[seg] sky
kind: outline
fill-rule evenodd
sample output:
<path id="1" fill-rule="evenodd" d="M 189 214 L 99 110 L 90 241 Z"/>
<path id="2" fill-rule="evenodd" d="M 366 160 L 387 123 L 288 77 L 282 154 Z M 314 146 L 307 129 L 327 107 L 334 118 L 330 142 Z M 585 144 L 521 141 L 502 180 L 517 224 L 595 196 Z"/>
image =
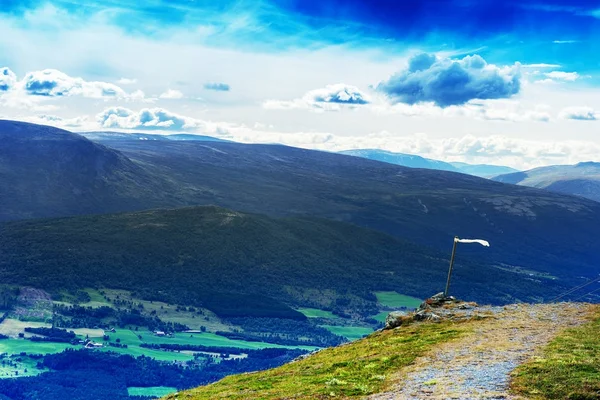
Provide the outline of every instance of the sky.
<path id="1" fill-rule="evenodd" d="M 554 164 L 600 161 L 600 14 L 600 1 L 572 0 L 522 1 L 454 0 L 395 1 L 391 0 L 222 0 L 145 0 L 63 0 L 35 1 L 3 0 L 0 12 L 0 117 L 52 125 L 73 131 L 112 131 L 158 133 L 192 132 L 248 143 L 280 143 L 299 147 L 331 151 L 366 148 L 408 153 L 442 160 L 506 165 L 521 169 Z"/>

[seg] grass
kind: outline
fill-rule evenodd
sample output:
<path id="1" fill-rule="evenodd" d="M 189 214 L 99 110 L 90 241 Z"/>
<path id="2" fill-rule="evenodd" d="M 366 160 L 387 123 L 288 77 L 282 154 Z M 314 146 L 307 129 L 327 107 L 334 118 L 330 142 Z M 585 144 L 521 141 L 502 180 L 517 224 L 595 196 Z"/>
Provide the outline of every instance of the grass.
<path id="1" fill-rule="evenodd" d="M 600 306 L 595 306 L 593 320 L 581 326 L 567 330 L 554 339 L 546 348 L 541 356 L 517 368 L 512 377 L 511 388 L 515 393 L 534 399 L 553 399 L 588 400 L 600 398 Z"/>
<path id="2" fill-rule="evenodd" d="M 196 312 L 181 309 L 177 311 L 177 305 L 158 301 L 148 301 L 133 297 L 129 291 L 112 289 L 105 289 L 104 291 L 109 299 L 113 302 L 119 295 L 119 299 L 132 301 L 143 305 L 143 313 L 148 315 L 155 311 L 157 317 L 166 322 L 177 323 L 185 325 L 194 330 L 200 330 L 202 326 L 211 331 L 232 331 L 232 326 L 225 323 L 215 314 L 211 311 L 207 309 L 198 307 L 194 308 L 197 312 L 199 309 L 202 313 L 201 315 Z"/>
<path id="3" fill-rule="evenodd" d="M 154 397 L 158 398 L 178 391 L 175 387 L 157 386 L 155 387 L 128 387 L 128 392 L 129 396 L 141 396 Z"/>
<path id="4" fill-rule="evenodd" d="M 38 359 L 34 359 L 27 356 L 19 356 L 10 358 L 6 357 L 2 360 L 5 364 L 0 363 L 0 379 L 30 376 L 34 376 L 46 371 L 46 368 L 40 369 L 37 368 Z M 9 360 L 13 365 L 7 365 Z"/>
<path id="5" fill-rule="evenodd" d="M 51 325 L 43 322 L 25 321 L 21 321 L 16 319 L 10 318 L 6 318 L 0 325 L 0 333 L 14 338 L 18 337 L 18 333 L 23 333 L 25 327 L 50 327 Z M 26 338 L 32 334 L 25 333 Z"/>
<path id="6" fill-rule="evenodd" d="M 398 308 L 402 307 L 411 308 L 417 308 L 421 304 L 422 300 L 412 297 L 400 294 L 396 292 L 390 291 L 381 291 L 379 292 L 375 292 L 378 302 L 382 305 L 387 307 Z"/>
<path id="7" fill-rule="evenodd" d="M 358 398 L 381 391 L 393 382 L 393 377 L 400 371 L 437 344 L 457 338 L 469 331 L 468 324 L 444 322 L 437 324 L 421 324 L 408 326 L 397 329 L 377 332 L 364 339 L 342 346 L 323 350 L 305 359 L 270 370 L 254 373 L 230 376 L 214 384 L 201 387 L 175 395 L 170 395 L 166 399 L 192 399 L 196 400 L 209 399 L 280 399 L 284 398 L 305 399 L 322 399 L 334 397 L 349 398 Z"/>
<path id="8" fill-rule="evenodd" d="M 58 353 L 68 348 L 77 348 L 66 343 L 40 342 L 34 342 L 24 339 L 5 339 L 0 341 L 0 353 L 17 354 L 24 352 L 28 354 L 51 354 Z"/>
<path id="9" fill-rule="evenodd" d="M 142 332 L 143 341 L 146 343 L 155 344 L 165 343 L 174 344 L 184 344 L 211 346 L 222 347 L 234 347 L 242 349 L 284 348 L 295 348 L 309 350 L 314 350 L 317 348 L 310 346 L 285 346 L 263 342 L 252 342 L 240 340 L 234 340 L 210 333 L 177 333 L 171 338 L 154 336 L 148 332 Z"/>
<path id="10" fill-rule="evenodd" d="M 335 315 L 331 312 L 319 309 L 311 308 L 298 308 L 297 310 L 309 318 L 320 318 L 335 319 L 339 319 L 340 317 Z"/>
<path id="11" fill-rule="evenodd" d="M 384 324 L 389 313 L 389 311 L 383 311 L 371 317 L 374 319 Z"/>
<path id="12" fill-rule="evenodd" d="M 345 326 L 322 325 L 320 326 L 324 328 L 337 335 L 345 337 L 350 340 L 354 340 L 359 339 L 373 332 L 372 328 Z"/>
<path id="13" fill-rule="evenodd" d="M 234 347 L 242 349 L 285 348 L 299 348 L 309 350 L 317 349 L 315 347 L 305 346 L 283 346 L 274 344 L 259 342 L 249 342 L 238 340 L 233 340 L 210 333 L 177 333 L 170 337 L 159 337 L 146 330 L 134 331 L 123 329 L 116 329 L 116 333 L 109 333 L 110 341 L 115 342 L 118 338 L 121 344 L 126 344 L 128 348 L 118 348 L 106 346 L 100 349 L 100 351 L 110 351 L 122 354 L 127 354 L 136 357 L 143 355 L 161 361 L 185 361 L 193 359 L 193 352 L 189 351 L 181 352 L 174 352 L 140 347 L 141 343 L 154 344 L 159 344 L 166 343 L 170 344 L 215 346 L 222 347 Z"/>

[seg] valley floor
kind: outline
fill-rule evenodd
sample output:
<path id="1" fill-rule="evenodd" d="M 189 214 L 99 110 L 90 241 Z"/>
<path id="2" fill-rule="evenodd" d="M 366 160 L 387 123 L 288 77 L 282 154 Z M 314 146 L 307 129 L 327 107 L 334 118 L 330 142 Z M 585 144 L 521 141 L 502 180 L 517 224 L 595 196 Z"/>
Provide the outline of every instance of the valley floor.
<path id="1" fill-rule="evenodd" d="M 479 322 L 474 330 L 455 341 L 443 343 L 428 354 L 420 358 L 412 365 L 393 378 L 396 382 L 388 391 L 368 397 L 371 400 L 404 399 L 408 400 L 427 399 L 458 399 L 462 400 L 477 399 L 517 399 L 509 394 L 510 374 L 517 366 L 537 355 L 549 341 L 565 328 L 576 326 L 586 321 L 588 305 L 574 303 L 559 303 L 546 305 L 513 305 L 506 307 L 492 307 L 487 309 L 493 316 Z"/>

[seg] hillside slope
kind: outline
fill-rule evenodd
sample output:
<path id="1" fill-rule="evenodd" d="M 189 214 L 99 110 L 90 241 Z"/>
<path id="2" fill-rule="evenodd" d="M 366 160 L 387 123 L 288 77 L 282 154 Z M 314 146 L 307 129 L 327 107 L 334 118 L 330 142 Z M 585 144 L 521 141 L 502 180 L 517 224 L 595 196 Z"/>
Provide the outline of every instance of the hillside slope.
<path id="1" fill-rule="evenodd" d="M 501 175 L 494 178 L 495 181 L 532 187 L 545 189 L 556 192 L 584 197 L 593 200 L 600 201 L 600 163 L 594 162 L 585 162 L 574 165 L 562 165 L 543 167 L 538 168 L 527 171 Z"/>
<path id="2" fill-rule="evenodd" d="M 169 201 L 168 193 L 174 189 L 168 182 L 161 182 L 119 152 L 88 140 L 76 134 L 63 130 L 44 126 L 12 121 L 0 120 L 0 221 L 6 220 L 48 216 L 87 214 L 138 209 L 140 203 L 150 206 L 159 204 L 162 200 Z"/>
<path id="3" fill-rule="evenodd" d="M 348 222 L 385 232 L 409 241 L 432 246 L 448 252 L 454 235 L 465 237 L 482 237 L 493 243 L 489 249 L 463 245 L 461 253 L 477 256 L 484 262 L 501 264 L 510 269 L 518 266 L 567 278 L 579 275 L 587 276 L 600 272 L 600 255 L 597 251 L 597 228 L 600 224 L 600 203 L 525 187 L 502 184 L 485 179 L 451 172 L 408 168 L 349 156 L 274 145 L 247 145 L 235 143 L 163 142 L 135 141 L 104 141 L 106 145 L 116 148 L 128 157 L 149 169 L 158 177 L 166 176 L 179 182 L 179 189 L 175 196 L 194 199 L 199 204 L 213 204 L 237 210 L 272 215 L 309 215 Z"/>
<path id="4" fill-rule="evenodd" d="M 349 156 L 273 145 L 247 145 L 238 143 L 160 140 L 103 140 L 100 146 L 79 136 L 51 128 L 15 122 L 3 122 L 0 126 L 6 145 L 1 146 L 0 173 L 4 184 L 0 189 L 0 219 L 19 219 L 27 217 L 45 217 L 212 204 L 240 211 L 278 216 L 312 216 L 347 222 L 376 230 L 448 252 L 454 235 L 485 238 L 493 244 L 489 250 L 472 246 L 461 246 L 461 255 L 477 257 L 484 263 L 515 271 L 533 271 L 534 276 L 522 276 L 527 279 L 537 279 L 536 272 L 549 273 L 563 280 L 599 273 L 600 257 L 598 251 L 597 228 L 600 224 L 600 203 L 530 188 L 502 184 L 470 176 L 450 172 L 408 168 Z M 45 140 L 38 140 L 42 132 Z"/>
<path id="5" fill-rule="evenodd" d="M 481 307 L 472 313 L 477 317 L 461 322 L 444 321 L 439 323 L 428 322 L 404 326 L 391 330 L 377 332 L 357 342 L 321 351 L 304 359 L 267 371 L 227 377 L 217 383 L 169 396 L 166 399 L 186 399 L 195 400 L 225 398 L 234 400 L 249 399 L 324 399 L 328 398 L 385 400 L 392 399 L 421 399 L 476 398 L 487 399 L 510 398 L 510 375 L 516 367 L 538 355 L 547 343 L 566 329 L 586 323 L 590 317 L 600 322 L 600 309 L 580 304 L 561 304 L 547 305 L 521 305 L 498 308 Z M 563 385 L 561 393 L 584 393 L 586 379 L 600 378 L 600 369 L 583 361 L 562 364 L 563 373 L 570 376 L 570 381 L 552 382 L 557 386 Z M 598 322 L 581 326 L 586 334 L 587 345 L 600 346 L 600 335 Z M 584 377 L 576 374 L 579 369 L 586 367 L 588 374 Z M 574 346 L 564 351 L 576 353 L 577 342 Z M 573 398 L 595 398 L 592 392 L 587 392 L 589 397 L 568 397 Z M 566 353 L 564 359 L 573 359 Z M 519 391 L 526 393 L 527 386 Z M 541 399 L 552 397 L 537 396 Z"/>
<path id="6" fill-rule="evenodd" d="M 311 218 L 277 218 L 236 212 L 216 207 L 193 207 L 172 210 L 155 210 L 132 213 L 13 222 L 0 227 L 0 281 L 56 291 L 65 288 L 105 287 L 133 290 L 148 299 L 162 299 L 172 303 L 201 305 L 223 316 L 271 315 L 298 318 L 299 314 L 280 303 L 300 305 L 301 300 L 291 295 L 288 288 L 326 290 L 337 292 L 354 312 L 361 312 L 360 305 L 347 303 L 352 296 L 357 296 L 373 306 L 364 312 L 374 312 L 376 300 L 371 291 L 392 290 L 414 295 L 439 290 L 444 285 L 449 255 L 375 231 L 340 222 Z M 479 263 L 464 257 L 458 261 L 453 292 L 483 301 L 502 303 L 543 297 L 560 290 L 561 286 L 549 278 L 536 281 L 519 279 L 522 275 Z"/>

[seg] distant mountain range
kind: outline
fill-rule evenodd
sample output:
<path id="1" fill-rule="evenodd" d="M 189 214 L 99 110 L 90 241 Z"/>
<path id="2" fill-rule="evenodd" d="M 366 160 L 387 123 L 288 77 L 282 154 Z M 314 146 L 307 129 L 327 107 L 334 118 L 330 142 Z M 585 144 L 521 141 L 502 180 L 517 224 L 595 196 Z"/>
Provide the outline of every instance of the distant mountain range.
<path id="1" fill-rule="evenodd" d="M 597 250 L 597 234 L 600 223 L 600 203 L 537 189 L 505 184 L 453 172 L 411 168 L 338 154 L 274 145 L 252 145 L 229 142 L 197 141 L 104 139 L 93 142 L 79 135 L 53 128 L 9 121 L 0 122 L 0 221 L 39 217 L 54 217 L 200 205 L 216 205 L 241 212 L 265 214 L 272 217 L 316 217 L 356 225 L 448 253 L 454 235 L 487 239 L 493 244 L 487 249 L 473 245 L 460 246 L 460 257 L 484 265 L 492 265 L 520 284 L 544 282 L 553 287 L 579 282 L 577 277 L 597 274 L 600 256 Z M 491 284 L 487 273 L 474 273 L 467 281 Z M 438 268 L 439 263 L 432 260 L 432 264 L 419 272 L 424 279 L 430 274 L 428 268 Z M 504 300 L 511 303 L 515 294 L 506 292 Z M 547 280 L 544 274 L 550 274 L 560 279 Z M 94 220 L 90 218 L 88 226 L 93 231 Z"/>
<path id="2" fill-rule="evenodd" d="M 471 164 L 456 162 L 447 163 L 442 161 L 425 158 L 417 155 L 398 153 L 375 149 L 360 149 L 358 150 L 350 150 L 339 152 L 342 154 L 365 158 L 372 160 L 380 161 L 412 168 L 421 168 L 457 172 L 481 177 L 488 178 L 507 173 L 517 172 L 518 170 L 509 167 L 483 164 Z"/>
<path id="3" fill-rule="evenodd" d="M 560 165 L 536 168 L 531 170 L 497 176 L 494 180 L 500 182 L 546 189 L 556 192 L 567 194 L 576 195 L 600 202 L 600 163 L 596 162 L 584 162 L 574 165 Z"/>

